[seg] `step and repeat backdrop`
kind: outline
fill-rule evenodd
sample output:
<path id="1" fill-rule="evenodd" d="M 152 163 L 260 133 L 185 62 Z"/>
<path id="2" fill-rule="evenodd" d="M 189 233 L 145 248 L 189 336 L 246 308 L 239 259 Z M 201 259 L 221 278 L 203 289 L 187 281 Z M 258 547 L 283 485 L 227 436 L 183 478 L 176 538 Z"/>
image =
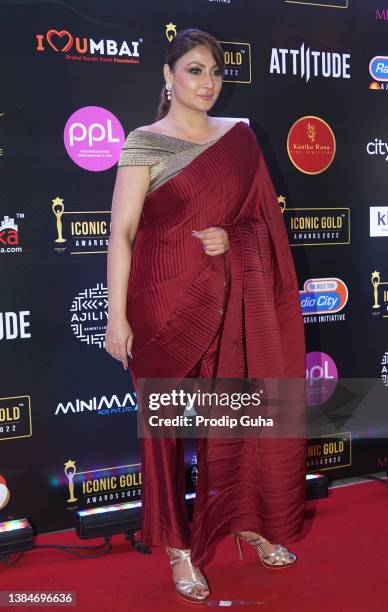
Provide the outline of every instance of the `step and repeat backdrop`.
<path id="1" fill-rule="evenodd" d="M 333 0 L 314 2 L 278 0 L 133 0 L 45 2 L 1 0 L 0 187 L 0 352 L 0 520 L 27 515 L 42 532 L 71 526 L 73 509 L 140 499 L 141 469 L 136 428 L 136 397 L 129 374 L 103 350 L 107 315 L 106 256 L 110 224 L 110 207 L 118 157 L 128 131 L 154 121 L 163 81 L 162 70 L 166 47 L 179 30 L 194 26 L 211 32 L 222 43 L 226 62 L 223 90 L 212 115 L 248 119 L 265 153 L 284 217 L 298 275 L 307 342 L 306 381 L 371 378 L 388 387 L 388 135 L 385 123 L 388 94 L 388 4 L 380 0 Z M 387 469 L 388 449 L 377 422 L 370 418 L 370 436 L 358 437 L 344 407 L 350 396 L 334 384 L 318 403 L 338 426 L 335 433 L 310 439 L 306 472 L 323 471 L 333 479 Z M 196 465 L 192 441 L 187 446 L 187 490 L 195 487 Z"/>

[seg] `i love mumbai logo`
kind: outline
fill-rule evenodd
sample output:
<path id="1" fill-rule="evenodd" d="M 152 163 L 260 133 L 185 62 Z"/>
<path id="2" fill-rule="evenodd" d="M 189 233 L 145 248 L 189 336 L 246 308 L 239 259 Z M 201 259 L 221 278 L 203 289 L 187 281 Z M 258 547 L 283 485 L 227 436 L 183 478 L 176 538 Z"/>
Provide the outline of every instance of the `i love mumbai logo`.
<path id="1" fill-rule="evenodd" d="M 90 37 L 75 35 L 67 30 L 50 29 L 44 34 L 36 34 L 36 51 L 41 52 L 47 52 L 45 51 L 68 54 L 65 59 L 74 60 L 103 61 L 108 62 L 131 64 L 139 64 L 139 45 L 143 42 L 142 38 L 129 42 L 125 40 L 118 41 L 113 39 L 100 38 L 96 40 Z"/>
<path id="2" fill-rule="evenodd" d="M 327 314 L 337 313 L 344 308 L 348 300 L 348 289 L 346 285 L 341 279 L 333 277 L 334 278 L 315 278 L 306 280 L 302 291 L 299 291 L 301 307 L 304 315 Z"/>
<path id="3" fill-rule="evenodd" d="M 97 172 L 106 170 L 117 164 L 125 139 L 125 135 L 122 125 L 115 115 L 103 107 L 87 106 L 77 110 L 68 118 L 64 130 L 64 144 L 67 152 L 72 161 L 85 170 Z"/>

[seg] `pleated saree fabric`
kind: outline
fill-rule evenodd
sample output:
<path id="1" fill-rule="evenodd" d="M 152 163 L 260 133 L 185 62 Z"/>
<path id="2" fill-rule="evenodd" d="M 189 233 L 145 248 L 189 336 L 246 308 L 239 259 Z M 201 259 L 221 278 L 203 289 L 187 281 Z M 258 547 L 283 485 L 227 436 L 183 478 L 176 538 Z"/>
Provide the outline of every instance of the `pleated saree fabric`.
<path id="1" fill-rule="evenodd" d="M 138 130 L 131 133 L 122 154 L 120 165 L 139 163 L 151 166 L 152 185 L 146 198 L 133 249 L 128 291 L 127 314 L 134 336 L 130 367 L 135 385 L 138 378 L 180 378 L 205 374 L 218 378 L 305 378 L 305 354 L 304 333 L 297 281 L 282 215 L 264 158 L 253 131 L 243 122 L 238 122 L 218 140 L 201 145 Z M 204 559 L 211 543 L 232 531 L 253 530 L 275 543 L 286 543 L 298 533 L 303 522 L 305 495 L 306 440 L 302 438 L 267 439 L 247 438 L 204 438 L 197 441 L 198 476 L 191 534 L 188 528 L 184 504 L 183 454 L 181 440 L 141 439 L 143 479 L 142 500 L 142 538 L 148 544 L 168 544 L 182 548 L 191 547 L 193 563 L 198 563 Z M 192 230 L 202 230 L 209 227 L 223 227 L 228 234 L 230 249 L 222 255 L 213 257 L 205 254 L 200 241 L 191 234 Z"/>

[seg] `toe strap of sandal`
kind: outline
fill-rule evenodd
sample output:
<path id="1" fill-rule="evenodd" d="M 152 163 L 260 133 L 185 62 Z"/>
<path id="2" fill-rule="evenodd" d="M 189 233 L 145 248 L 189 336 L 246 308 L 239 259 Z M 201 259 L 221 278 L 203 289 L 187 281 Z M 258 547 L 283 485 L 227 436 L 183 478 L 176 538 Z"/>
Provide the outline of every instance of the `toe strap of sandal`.
<path id="1" fill-rule="evenodd" d="M 275 551 L 274 551 L 265 557 L 265 559 L 270 561 L 271 564 L 276 565 L 281 564 L 285 564 L 290 561 L 290 556 L 289 552 L 287 548 L 281 545 L 277 545 Z"/>

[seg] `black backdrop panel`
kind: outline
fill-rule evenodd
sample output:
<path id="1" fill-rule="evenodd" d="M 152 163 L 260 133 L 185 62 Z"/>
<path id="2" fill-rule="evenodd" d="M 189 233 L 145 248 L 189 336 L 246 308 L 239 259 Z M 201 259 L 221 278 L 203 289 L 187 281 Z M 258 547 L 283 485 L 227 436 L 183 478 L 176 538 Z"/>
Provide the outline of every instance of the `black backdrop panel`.
<path id="1" fill-rule="evenodd" d="M 81 167 L 66 153 L 63 130 L 71 115 L 88 106 L 105 109 L 96 132 L 91 129 L 92 119 L 72 131 L 89 156 L 106 147 L 114 149 L 118 126 L 109 122 L 112 113 L 125 132 L 154 120 L 161 88 L 164 55 L 169 36 L 189 26 L 211 31 L 223 44 L 227 62 L 223 92 L 212 113 L 219 116 L 248 118 L 263 148 L 284 212 L 301 289 L 310 278 L 321 285 L 336 278 L 348 299 L 336 314 L 306 313 L 305 325 L 308 351 L 325 353 L 342 378 L 387 378 L 387 294 L 388 270 L 386 250 L 387 137 L 384 124 L 388 91 L 384 76 L 388 15 L 379 2 L 358 0 L 302 3 L 273 0 L 169 0 L 163 3 L 152 0 L 63 2 L 0 1 L 2 82 L 0 101 L 0 267 L 1 271 L 0 318 L 0 350 L 2 357 L 0 389 L 0 519 L 28 515 L 42 532 L 72 525 L 71 509 L 138 499 L 142 485 L 136 429 L 136 398 L 129 375 L 101 346 L 106 320 L 106 250 L 115 165 L 101 171 Z M 308 471 L 324 470 L 333 478 L 386 469 L 388 447 L 371 422 L 372 439 L 352 440 L 351 424 L 346 423 L 335 440 L 311 440 Z M 327 170 L 312 175 L 295 167 L 287 151 L 287 137 L 294 122 L 308 115 L 319 143 L 322 124 L 329 125 L 335 137 L 335 157 Z M 346 240 L 324 237 L 321 230 L 294 237 L 290 221 L 319 215 L 323 224 L 340 209 L 349 226 Z M 187 444 L 188 489 L 195 486 L 195 458 L 192 442 Z M 376 237 L 370 237 L 370 207 L 376 207 L 379 223 Z M 381 55 L 381 72 L 372 76 L 368 70 L 371 59 Z M 377 289 L 379 308 L 375 308 L 371 272 L 379 272 Z M 301 164 L 308 170 L 308 160 L 302 156 Z"/>

